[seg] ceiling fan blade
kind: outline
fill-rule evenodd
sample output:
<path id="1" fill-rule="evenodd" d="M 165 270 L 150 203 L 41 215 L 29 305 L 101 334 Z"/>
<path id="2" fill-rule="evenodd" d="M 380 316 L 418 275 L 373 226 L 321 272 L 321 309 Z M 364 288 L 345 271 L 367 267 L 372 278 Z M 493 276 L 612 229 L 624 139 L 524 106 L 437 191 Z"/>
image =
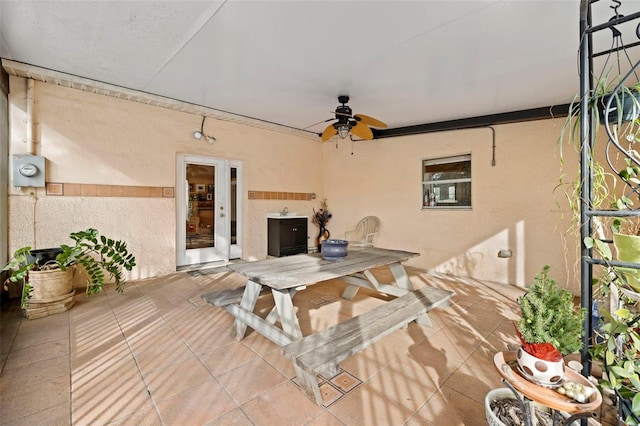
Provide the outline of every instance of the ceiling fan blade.
<path id="1" fill-rule="evenodd" d="M 372 117 L 361 114 L 355 114 L 354 116 L 360 123 L 360 121 L 367 125 L 375 127 L 386 128 L 387 124 L 383 122 Z"/>
<path id="2" fill-rule="evenodd" d="M 321 138 L 323 142 L 328 140 L 332 137 L 337 134 L 337 130 L 332 124 L 328 126 L 327 126 L 323 132 L 321 136 Z"/>
<path id="3" fill-rule="evenodd" d="M 365 124 L 361 121 L 358 121 L 355 126 L 354 125 L 351 129 L 352 133 L 359 137 L 363 139 L 373 139 L 373 134 L 370 128 Z"/>

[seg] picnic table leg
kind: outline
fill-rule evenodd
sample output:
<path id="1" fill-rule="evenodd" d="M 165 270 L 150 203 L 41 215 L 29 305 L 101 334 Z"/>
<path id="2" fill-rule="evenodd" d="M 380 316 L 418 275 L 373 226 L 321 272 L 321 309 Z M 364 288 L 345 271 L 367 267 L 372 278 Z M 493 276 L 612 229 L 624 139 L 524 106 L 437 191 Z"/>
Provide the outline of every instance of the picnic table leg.
<path id="1" fill-rule="evenodd" d="M 323 400 L 318 381 L 315 375 L 307 372 L 301 368 L 296 364 L 295 360 L 293 360 L 293 364 L 296 374 L 298 382 L 302 391 L 310 400 L 314 402 L 319 406 L 323 406 Z"/>
<path id="2" fill-rule="evenodd" d="M 258 298 L 262 289 L 262 285 L 256 283 L 248 279 L 240 304 L 240 307 L 249 312 L 253 312 Z M 231 332 L 232 336 L 238 341 L 243 339 L 247 328 L 247 324 L 243 322 L 238 318 L 236 318 Z"/>
<path id="3" fill-rule="evenodd" d="M 402 264 L 400 263 L 391 263 L 389 267 L 394 277 L 396 283 L 398 287 L 402 288 L 408 291 L 413 291 L 414 289 Z"/>
<path id="4" fill-rule="evenodd" d="M 275 324 L 279 317 L 277 309 L 277 306 L 274 306 L 265 319 L 268 323 Z M 298 288 L 294 288 L 289 291 L 291 299 L 293 299 L 293 298 L 297 292 Z"/>
<path id="5" fill-rule="evenodd" d="M 358 283 L 366 284 L 368 288 L 379 289 L 379 284 L 378 282 L 369 270 L 366 270 L 361 273 L 353 274 L 345 278 L 345 279 L 349 284 L 343 292 L 341 297 L 346 300 L 352 300 L 358 292 L 360 285 L 355 284 Z"/>
<path id="6" fill-rule="evenodd" d="M 414 290 L 413 286 L 410 281 L 405 269 L 401 263 L 393 263 L 389 265 L 389 266 L 398 287 L 405 289 L 409 291 L 413 291 Z M 427 313 L 425 313 L 418 316 L 415 321 L 418 324 L 431 327 L 432 326 L 432 322 Z"/>
<path id="7" fill-rule="evenodd" d="M 348 284 L 341 296 L 343 299 L 348 300 L 352 300 L 358 292 L 359 288 L 358 286 L 350 284 Z"/>
<path id="8" fill-rule="evenodd" d="M 272 292 L 276 307 L 283 331 L 297 339 L 301 339 L 303 337 L 292 301 L 292 296 L 288 290 L 282 290 L 272 289 Z"/>

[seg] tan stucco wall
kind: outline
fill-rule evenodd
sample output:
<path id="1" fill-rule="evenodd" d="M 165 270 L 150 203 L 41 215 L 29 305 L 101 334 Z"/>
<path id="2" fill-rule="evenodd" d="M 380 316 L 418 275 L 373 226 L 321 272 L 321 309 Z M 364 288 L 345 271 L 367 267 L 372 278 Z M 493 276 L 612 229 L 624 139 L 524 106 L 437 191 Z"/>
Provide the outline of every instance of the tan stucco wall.
<path id="1" fill-rule="evenodd" d="M 496 165 L 492 167 L 492 131 L 487 128 L 444 132 L 353 143 L 345 141 L 325 143 L 223 121 L 207 119 L 204 132 L 218 138 L 214 145 L 192 138 L 193 131 L 200 128 L 201 116 L 160 108 L 43 83 L 36 83 L 37 154 L 47 157 L 47 181 L 58 182 L 175 187 L 176 154 L 183 153 L 243 161 L 243 259 L 251 260 L 267 257 L 266 214 L 287 208 L 309 217 L 324 195 L 334 216 L 328 226 L 333 238 L 339 238 L 363 216 L 376 215 L 382 219 L 382 229 L 375 245 L 416 251 L 422 255 L 408 262 L 412 266 L 518 285 L 528 284 L 543 265 L 550 264 L 557 282 L 577 293 L 579 288 L 573 275 L 575 268 L 575 240 L 564 244 L 561 237 L 568 224 L 562 220 L 553 192 L 560 175 L 557 143 L 563 119 L 496 126 Z M 18 191 L 10 185 L 9 202 L 9 251 L 25 245 L 48 247 L 66 242 L 70 232 L 93 227 L 110 236 L 126 240 L 138 259 L 138 266 L 128 278 L 137 279 L 176 271 L 175 225 L 175 198 L 120 198 L 47 196 L 42 188 L 35 191 L 37 201 L 28 190 Z M 473 210 L 422 210 L 421 159 L 472 153 Z M 11 77 L 9 102 L 10 124 L 10 154 L 25 154 L 25 79 Z M 248 190 L 317 193 L 316 201 L 248 200 Z M 309 224 L 309 245 L 314 246 L 317 230 L 315 225 Z M 500 249 L 512 249 L 513 257 L 506 259 L 496 257 Z M 569 149 L 567 162 L 575 161 L 575 154 Z"/>
<path id="2" fill-rule="evenodd" d="M 451 131 L 354 143 L 352 151 L 351 142 L 328 143 L 323 146 L 323 177 L 325 193 L 334 214 L 329 227 L 335 237 L 356 224 L 359 218 L 368 215 L 377 215 L 383 224 L 376 245 L 420 252 L 420 256 L 407 263 L 422 268 L 464 276 L 520 285 L 531 283 L 534 276 L 546 264 L 551 265 L 552 276 L 562 285 L 577 293 L 580 289 L 574 278 L 575 259 L 574 240 L 565 245 L 562 240 L 568 225 L 561 215 L 557 202 L 563 203 L 562 193 L 554 194 L 561 172 L 557 141 L 564 119 L 557 119 L 496 126 L 495 166 L 492 166 L 492 131 L 486 128 Z M 472 154 L 472 210 L 422 210 L 421 159 L 467 154 Z M 565 152 L 567 163 L 575 164 L 575 152 L 570 148 Z M 497 253 L 503 249 L 513 250 L 512 258 L 498 258 Z"/>
<path id="3" fill-rule="evenodd" d="M 243 257 L 247 259 L 265 258 L 267 249 L 266 214 L 286 207 L 301 214 L 310 215 L 316 202 L 306 201 L 247 200 L 247 190 L 321 193 L 320 145 L 311 140 L 227 122 L 207 119 L 204 132 L 216 136 L 217 142 L 213 145 L 193 139 L 193 131 L 200 128 L 202 116 L 194 115 L 43 83 L 35 82 L 37 134 L 36 153 L 47 158 L 46 181 L 54 182 L 175 187 L 176 159 L 177 153 L 242 160 L 244 173 L 243 215 L 244 223 Z M 25 188 L 19 192 L 10 182 L 9 203 L 9 251 L 27 245 L 45 248 L 69 242 L 68 233 L 92 227 L 113 238 L 124 239 L 137 258 L 138 266 L 131 275 L 132 279 L 159 275 L 175 271 L 176 265 L 176 200 L 172 198 L 121 198 L 46 196 L 44 189 Z M 10 77 L 10 154 L 23 154 L 28 151 L 25 141 L 26 79 Z"/>

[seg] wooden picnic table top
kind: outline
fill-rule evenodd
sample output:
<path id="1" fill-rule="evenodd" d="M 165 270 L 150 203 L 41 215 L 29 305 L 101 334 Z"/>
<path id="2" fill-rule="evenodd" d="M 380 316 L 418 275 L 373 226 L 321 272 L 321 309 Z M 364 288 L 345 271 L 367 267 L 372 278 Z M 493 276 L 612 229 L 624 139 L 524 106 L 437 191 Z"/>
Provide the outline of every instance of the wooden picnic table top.
<path id="1" fill-rule="evenodd" d="M 337 260 L 324 260 L 320 253 L 302 254 L 277 258 L 272 258 L 253 262 L 227 265 L 229 269 L 246 277 L 253 282 L 279 290 L 314 284 L 326 280 L 338 278 L 374 268 L 404 261 L 411 258 L 419 256 L 419 253 L 373 247 L 349 247 L 347 256 Z"/>

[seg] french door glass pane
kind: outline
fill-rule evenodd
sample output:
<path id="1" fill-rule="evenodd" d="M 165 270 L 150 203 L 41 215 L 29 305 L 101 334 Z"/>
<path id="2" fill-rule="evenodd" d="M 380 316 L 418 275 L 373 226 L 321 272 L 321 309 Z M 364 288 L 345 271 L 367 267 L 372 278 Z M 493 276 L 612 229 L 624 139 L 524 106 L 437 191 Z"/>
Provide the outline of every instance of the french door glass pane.
<path id="1" fill-rule="evenodd" d="M 195 164 L 187 164 L 186 173 L 189 190 L 189 201 L 186 224 L 186 250 L 193 249 L 215 247 L 214 216 L 215 198 L 215 166 Z"/>

